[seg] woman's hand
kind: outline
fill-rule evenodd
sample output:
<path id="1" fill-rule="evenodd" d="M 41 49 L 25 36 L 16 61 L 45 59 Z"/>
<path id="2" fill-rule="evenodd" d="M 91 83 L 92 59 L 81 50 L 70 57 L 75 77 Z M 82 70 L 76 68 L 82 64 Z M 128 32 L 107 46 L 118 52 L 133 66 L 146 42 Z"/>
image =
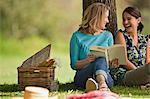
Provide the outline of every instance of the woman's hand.
<path id="1" fill-rule="evenodd" d="M 110 61 L 109 62 L 111 68 L 115 68 L 119 67 L 119 60 L 116 58 Z"/>
<path id="2" fill-rule="evenodd" d="M 96 57 L 94 54 L 89 54 L 87 58 L 82 60 L 78 60 L 77 65 L 76 63 L 77 69 L 81 69 L 85 67 L 84 66 L 89 64 L 94 61 L 95 61 Z"/>
<path id="3" fill-rule="evenodd" d="M 91 63 L 91 62 L 95 61 L 96 57 L 94 54 L 88 54 L 87 61 Z"/>

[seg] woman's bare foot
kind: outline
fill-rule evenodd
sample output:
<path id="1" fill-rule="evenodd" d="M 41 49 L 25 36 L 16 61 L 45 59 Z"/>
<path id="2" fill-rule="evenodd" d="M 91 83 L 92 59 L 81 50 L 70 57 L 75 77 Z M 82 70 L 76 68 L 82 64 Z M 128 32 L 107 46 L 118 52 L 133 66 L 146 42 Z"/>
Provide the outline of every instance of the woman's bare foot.
<path id="1" fill-rule="evenodd" d="M 100 84 L 99 85 L 99 90 L 102 91 L 110 91 L 110 90 L 105 82 L 104 82 Z"/>

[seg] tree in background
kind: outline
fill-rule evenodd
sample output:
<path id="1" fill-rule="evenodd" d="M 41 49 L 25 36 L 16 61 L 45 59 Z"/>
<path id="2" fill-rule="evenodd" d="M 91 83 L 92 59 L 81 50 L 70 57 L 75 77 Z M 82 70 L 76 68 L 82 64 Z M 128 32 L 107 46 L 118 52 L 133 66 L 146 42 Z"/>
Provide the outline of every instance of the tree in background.
<path id="1" fill-rule="evenodd" d="M 53 39 L 58 37 L 58 35 L 62 37 L 63 38 L 69 38 L 70 33 L 78 28 L 77 24 L 79 24 L 81 19 L 82 8 L 81 7 L 83 3 L 83 11 L 85 10 L 87 6 L 94 2 L 101 2 L 106 4 L 111 7 L 110 13 L 110 17 L 109 15 L 110 23 L 108 24 L 108 28 L 112 33 L 116 33 L 117 27 L 121 26 L 121 15 L 123 9 L 125 9 L 121 6 L 133 5 L 138 6 L 142 13 L 142 18 L 145 26 L 144 30 L 147 31 L 142 33 L 145 33 L 149 31 L 150 31 L 149 27 L 148 26 L 150 25 L 149 10 L 150 4 L 150 0 L 81 0 L 51 0 L 4 0 L 0 0 L 0 37 L 5 36 L 3 37 L 10 38 L 21 39 L 32 36 L 36 35 L 45 38 L 49 39 L 47 40 Z M 117 9 L 117 14 L 118 16 L 116 18 L 116 11 Z M 118 23 L 115 21 L 119 20 L 119 22 Z"/>
<path id="2" fill-rule="evenodd" d="M 27 38 L 33 36 L 39 36 L 49 40 L 53 39 L 58 37 L 58 35 L 62 37 L 63 38 L 69 35 L 67 34 L 70 33 L 71 33 L 73 28 L 80 20 L 79 16 L 81 8 L 81 4 L 79 0 L 43 0 L 0 0 L 0 35 L 7 38 L 22 39 Z"/>
<path id="3" fill-rule="evenodd" d="M 116 7 L 116 1 L 114 0 L 83 0 L 83 13 L 84 15 L 84 10 L 91 4 L 97 2 L 103 3 L 109 6 L 110 8 L 109 20 L 109 24 L 107 26 L 108 30 L 112 32 L 114 36 L 117 30 L 117 20 Z"/>

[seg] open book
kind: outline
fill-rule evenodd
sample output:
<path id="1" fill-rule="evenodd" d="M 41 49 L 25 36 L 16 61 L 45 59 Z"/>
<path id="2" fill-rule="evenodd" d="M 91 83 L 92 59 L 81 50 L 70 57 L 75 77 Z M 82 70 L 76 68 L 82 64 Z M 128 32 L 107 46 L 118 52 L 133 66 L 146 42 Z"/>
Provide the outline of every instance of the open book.
<path id="1" fill-rule="evenodd" d="M 126 63 L 125 50 L 124 46 L 119 44 L 115 44 L 115 45 L 107 47 L 99 46 L 92 46 L 90 49 L 90 51 L 91 53 L 96 55 L 96 57 L 106 57 L 106 60 L 109 65 L 109 61 L 110 61 L 117 58 L 119 62 L 120 65 L 125 65 Z"/>

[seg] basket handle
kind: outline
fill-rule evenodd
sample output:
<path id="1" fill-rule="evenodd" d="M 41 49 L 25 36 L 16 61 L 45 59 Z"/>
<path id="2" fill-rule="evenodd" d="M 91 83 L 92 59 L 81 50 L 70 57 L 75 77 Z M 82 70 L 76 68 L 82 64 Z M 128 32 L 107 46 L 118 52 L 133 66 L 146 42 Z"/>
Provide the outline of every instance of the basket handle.
<path id="1" fill-rule="evenodd" d="M 41 71 L 37 69 L 36 69 L 32 72 L 39 73 Z"/>

